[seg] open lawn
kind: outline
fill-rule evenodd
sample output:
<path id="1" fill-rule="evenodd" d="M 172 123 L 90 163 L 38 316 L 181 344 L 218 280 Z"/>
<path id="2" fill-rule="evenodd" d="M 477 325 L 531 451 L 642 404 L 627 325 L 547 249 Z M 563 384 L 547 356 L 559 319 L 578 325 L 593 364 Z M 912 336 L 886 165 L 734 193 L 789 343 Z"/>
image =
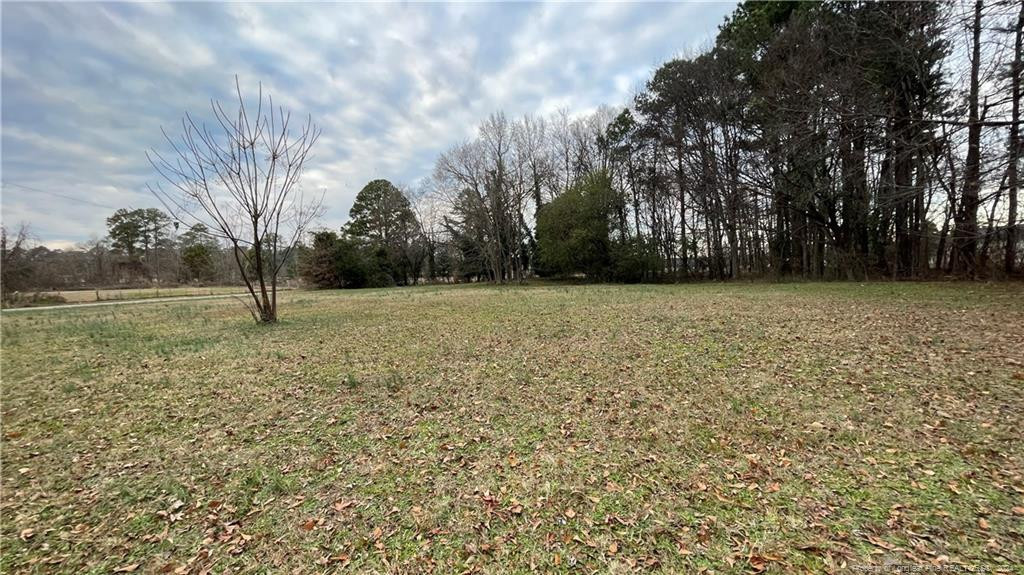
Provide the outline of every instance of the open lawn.
<path id="1" fill-rule="evenodd" d="M 2 572 L 439 572 L 824 572 L 887 564 L 944 564 L 1020 573 L 1024 557 L 1024 291 L 1021 285 L 945 284 L 764 284 L 758 285 L 465 287 L 288 293 L 279 326 L 257 327 L 236 301 L 219 300 L 4 314 L 2 322 Z"/>

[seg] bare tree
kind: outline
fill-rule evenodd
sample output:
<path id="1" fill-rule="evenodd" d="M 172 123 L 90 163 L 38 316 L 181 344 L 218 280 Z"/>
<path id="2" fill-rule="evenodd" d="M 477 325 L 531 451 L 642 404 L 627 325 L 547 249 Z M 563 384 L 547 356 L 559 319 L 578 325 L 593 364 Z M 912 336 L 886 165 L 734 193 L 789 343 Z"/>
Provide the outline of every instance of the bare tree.
<path id="1" fill-rule="evenodd" d="M 407 194 L 410 200 L 411 206 L 416 216 L 415 221 L 423 240 L 425 249 L 426 267 L 425 277 L 429 282 L 442 277 L 438 264 L 438 250 L 445 241 L 444 232 L 444 209 L 441 198 L 428 187 L 424 187 L 418 190 L 410 190 Z"/>
<path id="2" fill-rule="evenodd" d="M 26 288 L 27 280 L 31 274 L 31 263 L 28 256 L 29 244 L 29 228 L 27 224 L 23 223 L 10 235 L 6 227 L 0 225 L 0 299 L 7 301 L 11 299 L 15 293 Z"/>
<path id="3" fill-rule="evenodd" d="M 534 213 L 538 213 L 544 201 L 543 194 L 545 183 L 550 180 L 553 175 L 553 166 L 545 145 L 547 137 L 547 124 L 543 118 L 526 115 L 522 119 L 513 124 L 513 135 L 515 142 L 515 147 L 519 162 L 523 165 L 529 188 L 534 204 Z"/>
<path id="4" fill-rule="evenodd" d="M 968 123 L 968 143 L 963 188 L 959 203 L 959 211 L 954 235 L 953 272 L 965 272 L 973 276 L 977 273 L 976 257 L 978 232 L 977 225 L 977 212 L 979 204 L 979 193 L 981 185 L 981 157 L 980 153 L 981 129 L 979 114 L 979 72 L 981 68 L 981 41 L 983 0 L 976 0 L 974 7 L 972 51 L 968 103 L 969 118 Z"/>
<path id="5" fill-rule="evenodd" d="M 1020 120 L 1021 80 L 1024 73 L 1022 37 L 1024 37 L 1024 4 L 1021 4 L 1018 14 L 1014 34 L 1014 58 L 1010 66 L 1012 109 L 1008 146 L 1009 152 L 1007 174 L 1009 197 L 1009 203 L 1004 263 L 1004 270 L 1007 275 L 1014 274 L 1018 232 L 1017 228 L 1018 176 L 1019 165 L 1022 152 L 1022 142 L 1020 134 Z"/>
<path id="6" fill-rule="evenodd" d="M 216 99 L 210 102 L 218 126 L 211 128 L 186 114 L 182 121 L 182 133 L 175 139 L 162 131 L 174 154 L 167 157 L 154 149 L 146 157 L 169 186 L 166 190 L 160 183 L 149 187 L 175 219 L 189 227 L 198 223 L 205 225 L 213 236 L 228 241 L 241 277 L 251 297 L 247 307 L 257 322 L 268 323 L 277 321 L 277 278 L 302 234 L 322 211 L 323 194 L 308 199 L 298 186 L 305 163 L 321 132 L 310 116 L 293 134 L 291 113 L 274 107 L 271 96 L 264 97 L 261 85 L 255 115 L 249 112 L 236 77 L 237 113 L 228 113 Z"/>

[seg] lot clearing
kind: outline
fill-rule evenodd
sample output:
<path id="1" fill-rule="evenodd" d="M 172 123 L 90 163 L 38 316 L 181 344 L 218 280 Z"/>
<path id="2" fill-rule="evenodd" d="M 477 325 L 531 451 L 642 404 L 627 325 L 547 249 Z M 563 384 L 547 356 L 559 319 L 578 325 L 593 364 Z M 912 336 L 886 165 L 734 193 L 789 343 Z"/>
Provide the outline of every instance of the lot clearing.
<path id="1" fill-rule="evenodd" d="M 280 325 L 258 327 L 233 299 L 7 313 L 2 319 L 2 479 L 0 572 L 354 572 L 627 572 L 804 573 L 839 572 L 889 564 L 1020 572 L 1024 557 L 1024 291 L 1020 284 L 706 284 L 682 286 L 429 287 L 345 292 L 292 292 L 283 296 Z"/>

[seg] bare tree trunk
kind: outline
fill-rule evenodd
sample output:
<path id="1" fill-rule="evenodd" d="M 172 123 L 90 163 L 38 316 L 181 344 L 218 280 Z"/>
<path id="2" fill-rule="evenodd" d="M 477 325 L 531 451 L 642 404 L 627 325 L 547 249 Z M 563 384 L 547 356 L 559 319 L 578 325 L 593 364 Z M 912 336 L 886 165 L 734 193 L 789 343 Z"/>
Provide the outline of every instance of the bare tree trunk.
<path id="1" fill-rule="evenodd" d="M 959 215 L 954 233 L 954 249 L 953 272 L 972 276 L 977 273 L 976 255 L 978 230 L 977 223 L 977 213 L 981 180 L 980 151 L 981 125 L 979 121 L 979 75 L 981 63 L 980 43 L 983 0 L 976 0 L 975 4 L 972 31 L 973 38 L 969 97 L 968 146 L 964 177 L 964 186 L 959 205 Z"/>
<path id="2" fill-rule="evenodd" d="M 1016 250 L 1018 238 L 1017 212 L 1018 208 L 1018 173 L 1022 150 L 1022 144 L 1020 136 L 1020 120 L 1021 78 L 1024 71 L 1022 37 L 1024 33 L 1024 4 L 1022 2 L 1016 25 L 1014 47 L 1014 59 L 1011 65 L 1012 109 L 1009 139 L 1009 164 L 1007 170 L 1008 208 L 1008 218 L 1006 230 L 1006 240 L 1004 260 L 1004 271 L 1008 276 L 1013 274 L 1015 270 Z"/>

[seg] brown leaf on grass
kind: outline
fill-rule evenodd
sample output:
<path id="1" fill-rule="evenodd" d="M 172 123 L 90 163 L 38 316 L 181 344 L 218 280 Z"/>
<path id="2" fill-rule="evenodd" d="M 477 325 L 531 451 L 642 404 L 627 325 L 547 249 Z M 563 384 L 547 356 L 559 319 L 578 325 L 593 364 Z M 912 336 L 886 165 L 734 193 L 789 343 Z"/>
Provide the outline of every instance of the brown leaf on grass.
<path id="1" fill-rule="evenodd" d="M 310 531 L 314 529 L 316 525 L 316 519 L 311 518 L 301 524 L 301 528 L 306 531 Z"/>
<path id="2" fill-rule="evenodd" d="M 617 553 L 619 549 L 617 542 L 613 542 L 609 545 L 608 550 L 609 555 L 613 555 Z"/>
<path id="3" fill-rule="evenodd" d="M 340 512 L 353 505 L 354 501 L 350 500 L 344 501 L 346 500 L 339 500 L 334 503 L 332 507 L 336 512 Z"/>
<path id="4" fill-rule="evenodd" d="M 141 564 L 135 563 L 116 568 L 113 571 L 116 573 L 126 573 L 135 572 Z"/>
<path id="5" fill-rule="evenodd" d="M 565 510 L 564 514 L 566 518 L 572 519 L 576 517 L 576 512 L 571 508 Z"/>
<path id="6" fill-rule="evenodd" d="M 19 536 L 23 541 L 27 541 L 29 539 L 34 536 L 35 530 L 32 528 L 26 528 L 21 531 Z"/>
<path id="7" fill-rule="evenodd" d="M 868 541 L 877 546 L 887 550 L 892 550 L 897 549 L 897 546 L 890 543 L 882 539 L 872 535 L 867 536 Z"/>
<path id="8" fill-rule="evenodd" d="M 782 557 L 777 555 L 766 553 L 759 553 L 751 552 L 748 557 L 748 562 L 751 566 L 753 568 L 759 572 L 767 568 L 768 563 L 782 561 Z"/>
<path id="9" fill-rule="evenodd" d="M 979 518 L 978 523 L 979 528 L 985 530 L 989 530 L 990 526 L 987 520 L 983 518 Z"/>
<path id="10" fill-rule="evenodd" d="M 1012 508 L 1012 513 L 1015 515 L 1024 515 L 1024 507 L 1020 506 L 1016 506 Z"/>

